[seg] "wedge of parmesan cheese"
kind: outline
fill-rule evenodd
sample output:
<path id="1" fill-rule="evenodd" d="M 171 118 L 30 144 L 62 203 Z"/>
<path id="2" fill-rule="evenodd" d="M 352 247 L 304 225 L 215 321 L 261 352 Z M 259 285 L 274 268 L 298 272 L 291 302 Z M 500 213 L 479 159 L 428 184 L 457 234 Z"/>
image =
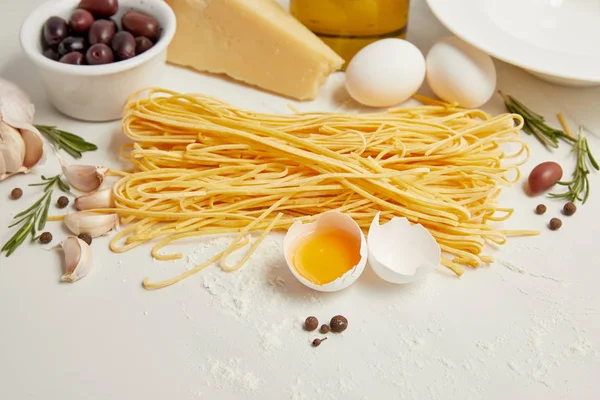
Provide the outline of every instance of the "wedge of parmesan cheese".
<path id="1" fill-rule="evenodd" d="M 276 93 L 302 100 L 316 98 L 319 89 L 329 74 L 341 68 L 344 60 L 273 0 L 166 0 L 177 16 L 177 31 L 168 51 L 168 62 L 202 71 L 225 74 L 231 77 Z"/>

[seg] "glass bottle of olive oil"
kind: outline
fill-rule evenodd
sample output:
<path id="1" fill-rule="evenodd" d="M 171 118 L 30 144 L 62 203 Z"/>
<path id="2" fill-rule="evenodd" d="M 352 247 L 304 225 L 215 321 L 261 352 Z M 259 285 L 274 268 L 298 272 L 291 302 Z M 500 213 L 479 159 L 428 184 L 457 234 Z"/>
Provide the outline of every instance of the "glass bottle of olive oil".
<path id="1" fill-rule="evenodd" d="M 363 47 L 375 41 L 385 38 L 405 38 L 408 20 L 409 0 L 291 0 L 290 7 L 291 13 L 301 22 L 316 34 L 329 46 L 348 62 Z"/>

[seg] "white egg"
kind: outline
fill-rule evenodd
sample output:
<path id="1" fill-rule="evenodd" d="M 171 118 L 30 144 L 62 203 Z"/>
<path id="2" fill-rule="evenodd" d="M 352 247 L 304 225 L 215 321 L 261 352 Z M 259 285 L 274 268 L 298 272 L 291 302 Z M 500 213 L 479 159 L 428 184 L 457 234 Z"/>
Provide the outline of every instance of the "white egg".
<path id="1" fill-rule="evenodd" d="M 285 258 L 289 269 L 298 280 L 309 288 L 319 291 L 329 292 L 341 290 L 348 287 L 357 280 L 364 270 L 368 259 L 368 251 L 365 237 L 359 226 L 351 217 L 336 211 L 329 211 L 320 215 L 315 222 L 309 223 L 295 222 L 289 229 L 285 236 L 283 245 Z M 307 239 L 314 238 L 319 234 L 326 235 L 336 234 L 336 232 L 341 233 L 352 242 L 358 254 L 348 254 L 351 252 L 345 251 L 338 255 L 342 257 L 349 256 L 357 259 L 356 263 L 345 272 L 340 272 L 339 277 L 333 272 L 333 280 L 319 285 L 304 272 L 302 272 L 299 263 L 299 251 L 306 248 Z M 320 247 L 314 255 L 325 260 L 332 255 L 326 247 Z M 332 272 L 329 271 L 325 274 L 331 276 Z"/>
<path id="2" fill-rule="evenodd" d="M 424 80 L 426 71 L 425 60 L 420 50 L 410 42 L 401 39 L 389 38 L 372 43 L 360 50 L 349 63 L 346 72 L 346 87 L 350 95 L 357 101 L 365 105 L 373 107 L 387 107 L 395 105 L 408 99 L 417 92 Z"/>
<path id="3" fill-rule="evenodd" d="M 494 64 L 490 56 L 456 37 L 448 37 L 439 41 L 432 47 L 427 55 L 427 83 L 436 95 L 443 100 L 451 103 L 456 102 L 461 106 L 467 108 L 477 108 L 486 103 L 494 93 L 496 86 L 496 72 Z"/>
<path id="4" fill-rule="evenodd" d="M 412 224 L 405 218 L 394 217 L 387 224 L 379 225 L 379 212 L 372 222 L 368 233 L 369 263 L 374 272 L 381 278 L 392 283 L 407 283 L 422 279 L 440 264 L 441 257 L 441 249 L 431 234 L 421 224 Z"/>

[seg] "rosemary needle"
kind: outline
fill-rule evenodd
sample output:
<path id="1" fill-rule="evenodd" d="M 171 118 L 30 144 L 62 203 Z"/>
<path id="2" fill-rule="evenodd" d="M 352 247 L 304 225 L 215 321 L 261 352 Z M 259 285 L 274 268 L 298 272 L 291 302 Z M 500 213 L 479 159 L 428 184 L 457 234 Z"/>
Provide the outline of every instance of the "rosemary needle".
<path id="1" fill-rule="evenodd" d="M 545 123 L 544 117 L 534 112 L 510 95 L 506 95 L 499 90 L 500 95 L 503 97 L 507 110 L 511 113 L 522 115 L 524 121 L 523 130 L 527 133 L 534 136 L 546 147 L 558 148 L 560 139 L 572 145 L 576 140 L 574 137 L 570 136 L 563 131 L 549 126 Z"/>
<path id="2" fill-rule="evenodd" d="M 83 152 L 92 151 L 97 150 L 97 146 L 84 140 L 83 138 L 74 134 L 59 129 L 53 126 L 39 125 L 34 126 L 49 140 L 55 143 L 59 149 L 63 149 L 68 153 L 75 158 L 81 158 Z"/>

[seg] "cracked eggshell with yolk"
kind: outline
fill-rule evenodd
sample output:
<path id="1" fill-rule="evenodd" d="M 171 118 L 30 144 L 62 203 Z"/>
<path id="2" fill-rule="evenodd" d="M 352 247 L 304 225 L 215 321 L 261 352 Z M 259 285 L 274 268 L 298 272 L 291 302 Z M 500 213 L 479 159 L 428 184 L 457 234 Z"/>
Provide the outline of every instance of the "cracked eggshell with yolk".
<path id="1" fill-rule="evenodd" d="M 388 222 L 382 225 L 379 224 L 379 212 L 373 220 L 368 233 L 369 263 L 374 272 L 381 278 L 392 283 L 408 283 L 422 279 L 440 264 L 441 256 L 441 249 L 431 234 L 421 224 L 412 224 L 405 218 L 394 217 Z"/>
<path id="2" fill-rule="evenodd" d="M 366 240 L 362 231 L 356 222 L 350 217 L 342 213 L 335 211 L 329 211 L 320 215 L 314 222 L 310 223 L 295 222 L 289 229 L 285 236 L 283 245 L 285 258 L 288 266 L 293 275 L 303 284 L 308 287 L 318 291 L 329 292 L 338 291 L 346 288 L 356 281 L 363 272 L 367 263 L 368 251 Z M 359 247 L 360 258 L 356 265 L 331 282 L 320 285 L 314 283 L 302 276 L 296 268 L 294 259 L 299 248 L 308 235 L 322 231 L 328 231 L 330 230 L 337 230 L 344 231 L 360 241 L 360 249 Z"/>

